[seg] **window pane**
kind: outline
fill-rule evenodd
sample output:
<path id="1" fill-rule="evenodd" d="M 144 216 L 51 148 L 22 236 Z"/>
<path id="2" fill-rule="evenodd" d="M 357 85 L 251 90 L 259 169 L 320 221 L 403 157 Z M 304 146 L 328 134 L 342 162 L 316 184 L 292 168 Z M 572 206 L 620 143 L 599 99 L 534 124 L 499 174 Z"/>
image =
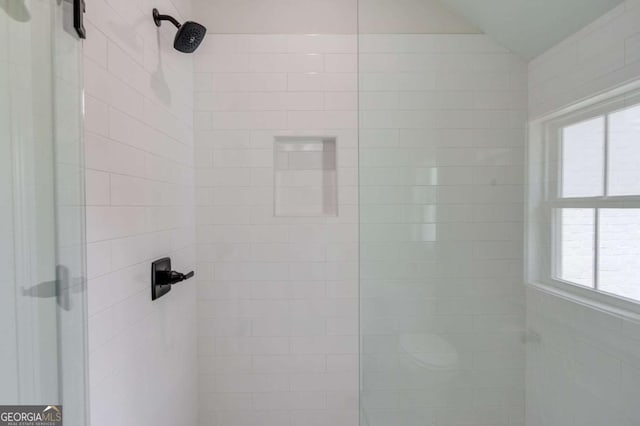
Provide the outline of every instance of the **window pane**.
<path id="1" fill-rule="evenodd" d="M 559 269 L 559 279 L 590 287 L 594 287 L 595 237 L 595 209 L 561 209 L 559 213 L 559 232 L 560 246 L 558 263 Z"/>
<path id="2" fill-rule="evenodd" d="M 610 114 L 609 123 L 609 195 L 640 195 L 640 106 Z"/>
<path id="3" fill-rule="evenodd" d="M 604 137 L 605 121 L 603 116 L 594 119 L 563 128 L 562 143 L 562 187 L 560 192 L 562 197 L 581 197 L 602 196 L 604 189 Z"/>
<path id="4" fill-rule="evenodd" d="M 600 209 L 599 230 L 599 289 L 631 299 L 640 300 L 640 209 Z"/>

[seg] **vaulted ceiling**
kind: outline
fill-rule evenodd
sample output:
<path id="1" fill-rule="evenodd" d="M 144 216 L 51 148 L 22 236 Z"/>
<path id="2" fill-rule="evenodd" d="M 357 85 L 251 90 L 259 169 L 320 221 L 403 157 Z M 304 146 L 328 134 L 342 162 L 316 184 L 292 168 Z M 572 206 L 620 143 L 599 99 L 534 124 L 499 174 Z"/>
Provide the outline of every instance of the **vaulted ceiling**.
<path id="1" fill-rule="evenodd" d="M 534 58 L 561 41 L 568 36 L 620 4 L 624 0 L 440 0 L 497 41 L 528 59 Z"/>

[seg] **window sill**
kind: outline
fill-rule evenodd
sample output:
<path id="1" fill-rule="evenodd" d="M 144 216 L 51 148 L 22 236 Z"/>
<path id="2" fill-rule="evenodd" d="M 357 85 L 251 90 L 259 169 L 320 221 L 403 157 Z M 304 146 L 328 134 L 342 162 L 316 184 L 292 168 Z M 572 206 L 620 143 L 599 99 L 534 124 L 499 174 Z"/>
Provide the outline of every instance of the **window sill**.
<path id="1" fill-rule="evenodd" d="M 551 283 L 527 282 L 527 286 L 536 290 L 549 294 L 603 313 L 627 320 L 640 323 L 640 303 L 591 289 L 568 284 L 558 281 L 552 281 Z"/>

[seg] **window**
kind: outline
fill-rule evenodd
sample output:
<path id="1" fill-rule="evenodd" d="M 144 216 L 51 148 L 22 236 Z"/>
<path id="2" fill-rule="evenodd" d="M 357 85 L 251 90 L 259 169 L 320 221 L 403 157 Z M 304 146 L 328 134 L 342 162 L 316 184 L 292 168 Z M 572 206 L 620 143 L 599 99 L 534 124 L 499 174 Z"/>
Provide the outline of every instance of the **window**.
<path id="1" fill-rule="evenodd" d="M 546 202 L 543 204 L 548 216 L 550 226 L 546 227 L 550 244 L 549 275 L 551 280 L 640 302 L 640 101 L 629 102 L 629 97 L 599 106 L 560 119 L 548 126 Z"/>

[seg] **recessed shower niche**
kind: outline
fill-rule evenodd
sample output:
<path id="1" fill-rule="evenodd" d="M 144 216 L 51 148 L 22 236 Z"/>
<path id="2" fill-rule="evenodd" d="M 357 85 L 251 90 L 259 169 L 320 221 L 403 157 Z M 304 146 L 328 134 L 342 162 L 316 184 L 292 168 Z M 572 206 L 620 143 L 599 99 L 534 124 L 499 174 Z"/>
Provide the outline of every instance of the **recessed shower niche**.
<path id="1" fill-rule="evenodd" d="M 305 136 L 295 137 L 275 137 L 274 150 L 274 211 L 276 216 L 299 216 L 303 217 L 314 216 L 337 216 L 337 172 L 336 137 L 309 137 Z"/>

